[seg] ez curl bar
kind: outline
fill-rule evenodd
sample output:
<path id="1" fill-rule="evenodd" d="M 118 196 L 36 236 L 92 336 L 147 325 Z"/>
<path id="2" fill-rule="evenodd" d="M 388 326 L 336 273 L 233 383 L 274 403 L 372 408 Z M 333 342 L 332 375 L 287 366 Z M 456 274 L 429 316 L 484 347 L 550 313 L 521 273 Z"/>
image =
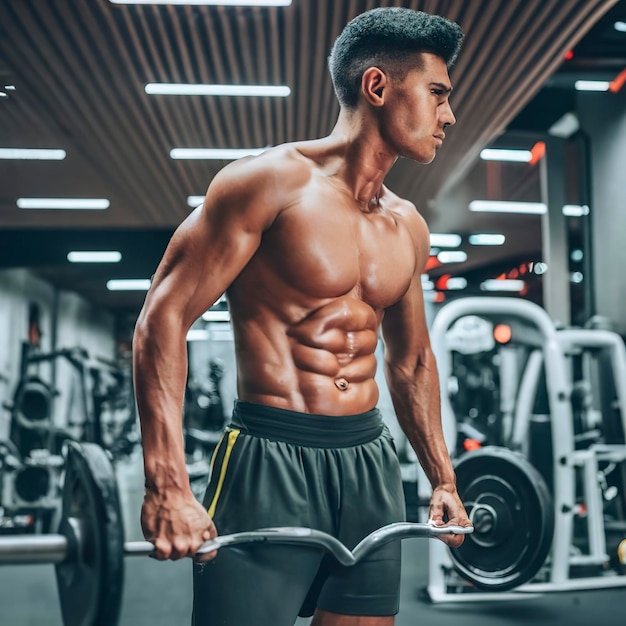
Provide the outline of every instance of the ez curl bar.
<path id="1" fill-rule="evenodd" d="M 149 541 L 124 542 L 123 525 L 115 472 L 106 452 L 95 443 L 66 442 L 66 468 L 62 496 L 62 510 L 58 533 L 39 536 L 19 535 L 0 537 L 0 565 L 54 563 L 64 626 L 115 626 L 119 623 L 124 577 L 124 556 L 149 556 L 155 548 Z M 473 548 L 491 546 L 500 553 L 505 550 L 511 517 L 507 509 L 518 505 L 514 496 L 499 493 L 483 495 L 475 492 L 481 480 L 472 480 L 471 494 L 475 501 L 475 527 L 447 526 L 401 522 L 383 526 L 364 538 L 352 551 L 331 535 L 315 529 L 295 527 L 271 528 L 218 536 L 204 543 L 196 555 L 203 554 L 231 546 L 247 544 L 287 544 L 311 546 L 329 553 L 343 566 L 352 566 L 369 553 L 387 542 L 415 537 L 435 537 L 447 534 L 463 534 L 478 541 L 468 554 L 473 561 L 467 563 L 467 555 L 458 564 L 460 573 L 476 585 L 495 589 L 511 587 L 511 568 L 507 566 L 507 575 L 500 584 L 498 577 L 499 570 L 486 572 Z M 529 572 L 527 563 L 515 552 L 510 558 L 522 563 L 524 576 L 532 575 L 537 571 Z M 521 578 L 519 573 L 512 584 L 517 584 Z M 519 552 L 519 543 L 515 540 L 514 547 Z M 511 503 L 505 503 L 506 497 L 512 498 Z"/>

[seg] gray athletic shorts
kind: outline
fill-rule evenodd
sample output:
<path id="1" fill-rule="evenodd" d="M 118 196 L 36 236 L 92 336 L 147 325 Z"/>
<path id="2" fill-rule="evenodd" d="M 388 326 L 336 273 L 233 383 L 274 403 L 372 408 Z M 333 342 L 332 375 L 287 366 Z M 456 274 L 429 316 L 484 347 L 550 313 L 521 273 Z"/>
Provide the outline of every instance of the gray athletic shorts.
<path id="1" fill-rule="evenodd" d="M 351 416 L 329 416 L 306 414 L 245 402 L 236 402 L 232 421 L 213 453 L 210 478 L 204 502 L 221 535 L 275 526 L 304 526 L 331 533 L 351 549 L 365 536 L 383 525 L 405 520 L 405 505 L 398 461 L 392 439 L 377 409 Z M 395 615 L 398 611 L 400 574 L 400 541 L 386 544 L 352 567 L 342 567 L 329 555 L 313 547 L 256 544 L 225 548 L 208 564 L 194 564 L 194 587 L 193 626 L 293 626 L 296 616 L 311 616 L 316 608 L 340 614 L 367 616 Z"/>

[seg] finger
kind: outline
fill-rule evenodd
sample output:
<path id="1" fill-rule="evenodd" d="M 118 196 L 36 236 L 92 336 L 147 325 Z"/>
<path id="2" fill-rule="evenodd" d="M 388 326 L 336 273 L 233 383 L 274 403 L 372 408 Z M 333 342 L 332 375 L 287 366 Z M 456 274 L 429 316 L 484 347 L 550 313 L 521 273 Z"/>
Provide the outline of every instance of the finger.
<path id="1" fill-rule="evenodd" d="M 170 542 L 163 538 L 159 538 L 153 541 L 155 548 L 154 552 L 150 555 L 151 557 L 161 561 L 169 559 L 172 551 L 172 547 Z"/>
<path id="2" fill-rule="evenodd" d="M 208 527 L 203 530 L 202 537 L 203 541 L 207 541 L 217 536 L 217 530 L 215 526 L 211 523 Z"/>
<path id="3" fill-rule="evenodd" d="M 429 523 L 433 525 L 439 526 L 444 524 L 443 516 L 444 512 L 443 506 L 439 504 L 430 504 L 428 524 Z"/>
<path id="4" fill-rule="evenodd" d="M 181 537 L 174 540 L 172 544 L 172 549 L 170 554 L 169 559 L 173 561 L 176 561 L 194 554 L 193 545 L 187 538 Z"/>
<path id="5" fill-rule="evenodd" d="M 460 547 L 465 539 L 464 535 L 458 535 L 451 534 L 447 535 L 440 535 L 436 537 L 444 542 L 448 546 L 452 548 Z"/>
<path id="6" fill-rule="evenodd" d="M 218 552 L 217 550 L 208 553 L 204 553 L 194 557 L 196 561 L 200 563 L 204 563 L 209 561 L 213 559 L 217 556 Z"/>

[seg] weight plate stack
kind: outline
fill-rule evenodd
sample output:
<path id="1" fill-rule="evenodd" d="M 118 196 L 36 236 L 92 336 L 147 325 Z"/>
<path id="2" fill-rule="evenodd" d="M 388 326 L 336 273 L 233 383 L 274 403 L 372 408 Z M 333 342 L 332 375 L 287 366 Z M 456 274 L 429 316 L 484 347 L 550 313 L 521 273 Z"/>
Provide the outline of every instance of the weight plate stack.
<path id="1" fill-rule="evenodd" d="M 474 533 L 466 537 L 461 547 L 450 550 L 452 561 L 459 574 L 480 589 L 492 591 L 507 591 L 532 580 L 544 563 L 551 548 L 554 530 L 554 509 L 552 497 L 540 473 L 520 454 L 504 448 L 490 446 L 463 454 L 455 463 L 458 492 L 474 525 Z"/>
<path id="2" fill-rule="evenodd" d="M 57 583 L 64 626 L 114 626 L 118 624 L 121 606 L 124 577 L 124 533 L 115 472 L 106 452 L 96 444 L 67 442 L 66 471 L 62 499 L 62 520 L 59 532 L 68 538 L 68 558 L 56 566 Z"/>

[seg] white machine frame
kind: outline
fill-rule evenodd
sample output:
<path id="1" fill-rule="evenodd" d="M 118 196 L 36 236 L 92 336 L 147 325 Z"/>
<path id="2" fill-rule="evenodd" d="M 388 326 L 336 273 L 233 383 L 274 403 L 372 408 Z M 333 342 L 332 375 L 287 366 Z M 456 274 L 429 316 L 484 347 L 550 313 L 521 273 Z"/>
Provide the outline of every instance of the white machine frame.
<path id="1" fill-rule="evenodd" d="M 513 437 L 522 447 L 527 437 L 532 404 L 540 375 L 544 363 L 553 434 L 552 443 L 554 484 L 553 493 L 556 529 L 552 545 L 548 581 L 527 583 L 510 592 L 496 593 L 473 591 L 465 593 L 449 592 L 445 573 L 453 568 L 448 550 L 442 542 L 429 542 L 429 581 L 427 592 L 432 602 L 457 602 L 518 599 L 536 593 L 626 586 L 626 576 L 610 575 L 570 578 L 570 566 L 582 563 L 607 563 L 601 494 L 598 487 L 597 470 L 599 460 L 622 462 L 626 459 L 626 445 L 592 445 L 584 450 L 575 450 L 573 414 L 570 398 L 572 386 L 566 354 L 578 349 L 595 347 L 610 349 L 623 427 L 626 434 L 626 349 L 620 336 L 609 331 L 568 329 L 558 331 L 546 312 L 536 304 L 516 298 L 486 298 L 476 297 L 456 300 L 442 307 L 434 321 L 430 333 L 441 382 L 441 405 L 444 433 L 449 450 L 454 451 L 456 444 L 456 422 L 445 383 L 451 374 L 452 360 L 446 342 L 446 332 L 458 318 L 468 315 L 501 315 L 519 318 L 536 326 L 543 337 L 543 349 L 532 351 L 520 386 L 513 427 Z M 588 512 L 590 555 L 575 555 L 571 550 L 574 527 L 577 467 L 583 467 L 585 494 Z"/>

